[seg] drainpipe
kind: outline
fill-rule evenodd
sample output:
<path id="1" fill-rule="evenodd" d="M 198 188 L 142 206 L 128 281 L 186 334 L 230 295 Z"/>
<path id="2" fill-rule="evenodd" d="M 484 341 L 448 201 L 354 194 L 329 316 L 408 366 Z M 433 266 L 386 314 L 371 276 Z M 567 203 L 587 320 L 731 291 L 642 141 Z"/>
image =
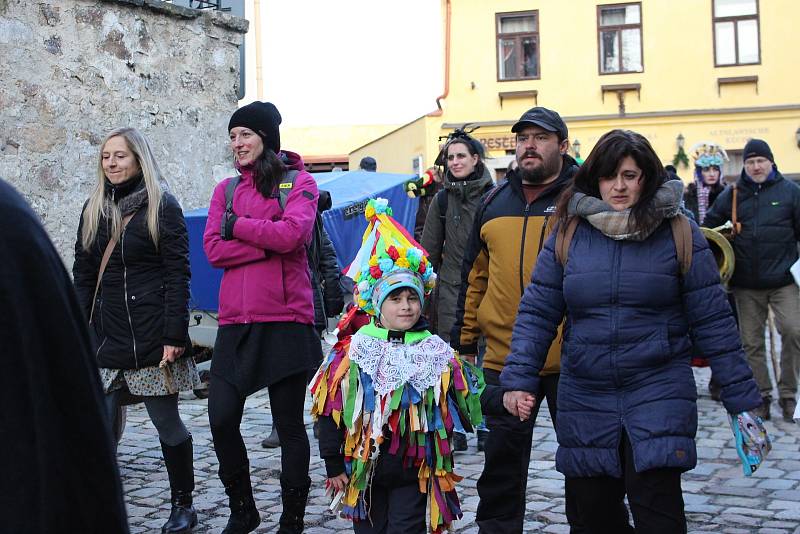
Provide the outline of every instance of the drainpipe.
<path id="1" fill-rule="evenodd" d="M 447 98 L 449 94 L 449 81 L 450 59 L 450 43 L 451 21 L 451 0 L 446 0 L 445 29 L 445 58 L 444 81 L 444 92 L 436 98 L 437 109 L 429 114 L 429 116 L 441 116 L 443 112 L 441 101 L 442 100 Z"/>
<path id="2" fill-rule="evenodd" d="M 259 100 L 263 100 L 263 85 L 262 62 L 261 31 L 261 23 L 260 0 L 254 0 L 254 21 L 255 43 L 255 59 L 256 67 L 257 99 Z"/>

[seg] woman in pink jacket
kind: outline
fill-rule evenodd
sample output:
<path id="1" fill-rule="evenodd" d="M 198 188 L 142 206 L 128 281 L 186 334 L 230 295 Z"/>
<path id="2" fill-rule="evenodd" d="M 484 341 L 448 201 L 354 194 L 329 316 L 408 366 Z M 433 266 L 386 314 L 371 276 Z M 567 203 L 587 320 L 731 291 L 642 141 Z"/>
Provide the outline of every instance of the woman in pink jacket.
<path id="1" fill-rule="evenodd" d="M 283 508 L 278 532 L 282 534 L 301 533 L 310 483 L 308 475 L 310 452 L 303 421 L 303 406 L 308 372 L 321 360 L 321 347 L 314 329 L 314 306 L 306 252 L 316 215 L 318 192 L 314 179 L 306 172 L 300 155 L 280 150 L 280 115 L 273 103 L 255 102 L 236 110 L 229 122 L 230 145 L 241 177 L 233 192 L 231 206 L 225 200 L 231 177 L 218 184 L 213 194 L 204 235 L 204 248 L 211 264 L 224 270 L 220 291 L 219 326 L 211 368 L 212 378 L 208 409 L 215 450 L 220 463 L 219 474 L 230 500 L 231 515 L 224 534 L 251 533 L 261 521 L 252 494 L 247 452 L 239 429 L 246 397 L 264 387 L 268 388 L 274 425 L 280 436 L 282 473 L 280 479 Z"/>

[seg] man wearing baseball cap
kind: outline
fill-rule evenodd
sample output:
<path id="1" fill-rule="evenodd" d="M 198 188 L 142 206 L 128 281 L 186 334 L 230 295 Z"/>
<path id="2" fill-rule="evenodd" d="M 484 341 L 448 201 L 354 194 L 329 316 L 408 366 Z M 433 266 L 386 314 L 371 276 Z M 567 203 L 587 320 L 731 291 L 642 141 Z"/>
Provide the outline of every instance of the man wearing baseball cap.
<path id="1" fill-rule="evenodd" d="M 510 347 L 511 335 L 521 297 L 531 278 L 538 254 L 551 229 L 548 220 L 554 215 L 556 198 L 578 170 L 577 162 L 567 154 L 569 144 L 567 127 L 557 112 L 542 107 L 534 107 L 523 114 L 510 130 L 516 134 L 516 158 L 518 168 L 508 173 L 506 182 L 487 193 L 478 209 L 464 256 L 461 290 L 457 305 L 456 322 L 451 335 L 451 345 L 467 358 L 475 358 L 479 336 L 485 336 L 487 346 L 482 365 L 487 383 L 499 387 L 501 374 Z M 487 425 L 490 431 L 485 446 L 485 465 L 477 486 L 480 499 L 475 519 L 482 534 L 522 533 L 525 510 L 525 493 L 535 414 L 527 421 L 523 422 L 513 415 L 487 416 Z M 560 366 L 560 335 L 550 350 L 542 375 L 540 391 L 535 392 L 537 412 L 540 399 L 545 399 L 555 422 L 556 395 Z M 502 388 L 490 386 L 484 394 L 486 402 L 497 406 L 502 403 Z M 512 415 L 517 407 L 507 406 Z"/>
<path id="2" fill-rule="evenodd" d="M 736 197 L 731 187 L 719 194 L 703 223 L 706 227 L 716 227 L 732 219 L 732 201 L 736 200 L 736 221 L 740 226 L 733 240 L 735 256 L 735 269 L 730 283 L 737 304 L 742 343 L 762 395 L 762 405 L 758 413 L 763 419 L 769 419 L 773 388 L 769 377 L 765 347 L 765 331 L 768 309 L 773 311 L 782 346 L 780 368 L 775 370 L 780 407 L 784 420 L 791 422 L 796 406 L 798 375 L 800 371 L 800 292 L 789 269 L 798 259 L 798 242 L 800 238 L 800 187 L 782 176 L 774 162 L 774 156 L 768 144 L 761 139 L 751 139 L 746 143 L 743 153 L 744 167 L 735 185 Z"/>

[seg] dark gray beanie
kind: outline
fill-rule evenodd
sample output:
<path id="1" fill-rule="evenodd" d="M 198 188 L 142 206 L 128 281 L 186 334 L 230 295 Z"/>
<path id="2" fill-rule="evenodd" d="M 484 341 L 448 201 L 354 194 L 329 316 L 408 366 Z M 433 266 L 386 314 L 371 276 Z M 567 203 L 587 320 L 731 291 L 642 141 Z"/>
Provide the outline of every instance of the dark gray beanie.
<path id="1" fill-rule="evenodd" d="M 774 156 L 768 144 L 764 141 L 760 139 L 750 139 L 745 145 L 743 153 L 743 161 L 751 157 L 763 157 L 774 163 Z"/>

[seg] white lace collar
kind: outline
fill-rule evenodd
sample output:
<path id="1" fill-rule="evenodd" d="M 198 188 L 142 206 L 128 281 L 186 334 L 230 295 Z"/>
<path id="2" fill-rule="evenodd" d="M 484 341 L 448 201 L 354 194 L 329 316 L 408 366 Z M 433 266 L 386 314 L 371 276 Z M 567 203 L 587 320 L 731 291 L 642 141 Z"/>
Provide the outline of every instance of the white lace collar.
<path id="1" fill-rule="evenodd" d="M 441 376 L 454 353 L 447 343 L 437 336 L 433 335 L 415 343 L 406 343 L 390 342 L 357 332 L 352 336 L 349 354 L 350 360 L 356 363 L 360 369 L 372 378 L 374 390 L 379 397 L 392 392 L 404 383 L 408 383 L 421 395 L 428 387 L 440 385 Z"/>

